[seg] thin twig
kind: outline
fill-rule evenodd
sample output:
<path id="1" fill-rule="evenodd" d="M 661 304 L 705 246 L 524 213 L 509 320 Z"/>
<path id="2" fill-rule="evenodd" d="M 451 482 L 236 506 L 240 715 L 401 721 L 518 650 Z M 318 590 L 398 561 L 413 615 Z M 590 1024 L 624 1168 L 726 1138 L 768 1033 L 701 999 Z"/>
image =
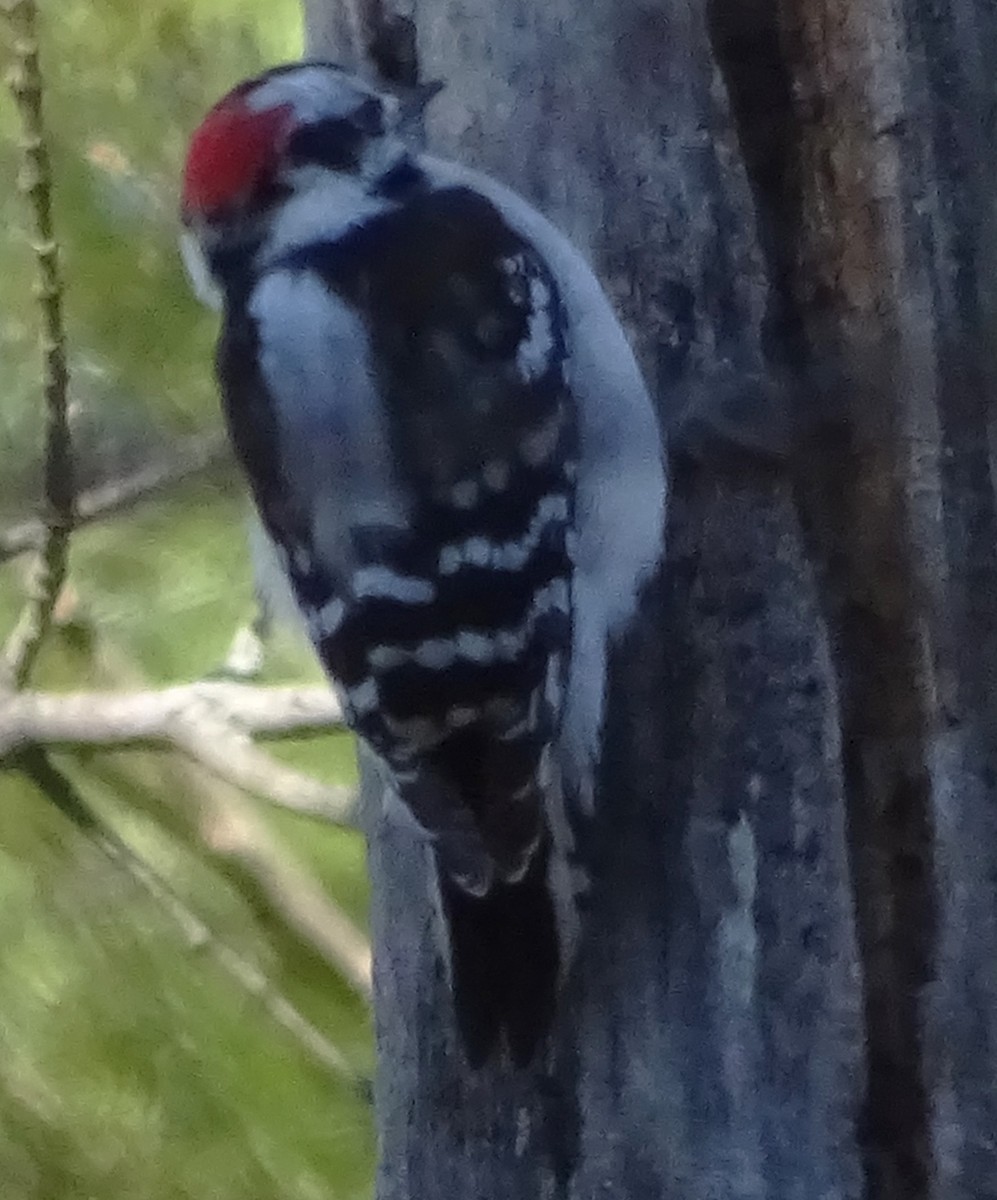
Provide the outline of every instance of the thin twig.
<path id="1" fill-rule="evenodd" d="M 71 820 L 110 861 L 127 872 L 171 918 L 192 950 L 207 950 L 230 977 L 244 990 L 255 998 L 272 1019 L 291 1035 L 314 1061 L 354 1088 L 365 1098 L 369 1097 L 369 1081 L 354 1070 L 337 1047 L 303 1015 L 289 999 L 280 992 L 260 969 L 219 938 L 185 903 L 164 878 L 125 842 L 86 801 L 70 779 L 41 750 L 30 750 L 20 757 L 19 764 L 51 802 Z"/>
<path id="2" fill-rule="evenodd" d="M 223 460 L 227 452 L 227 442 L 221 433 L 193 436 L 168 458 L 144 465 L 130 474 L 95 486 L 79 493 L 76 499 L 74 529 L 116 515 Z M 29 551 L 43 549 L 47 528 L 42 521 L 30 518 L 0 531 L 0 564 Z"/>
<path id="3" fill-rule="evenodd" d="M 38 279 L 37 292 L 41 321 L 41 344 L 46 417 L 44 481 L 46 535 L 25 607 L 6 645 L 0 675 L 9 686 L 20 689 L 28 679 L 51 620 L 54 607 L 66 576 L 70 533 L 74 518 L 73 464 L 67 400 L 68 375 L 62 307 L 62 286 L 52 213 L 52 180 L 43 117 L 35 0 L 18 0 L 6 9 L 13 29 L 15 60 L 8 78 L 20 115 L 23 159 L 18 182 L 31 210 Z"/>

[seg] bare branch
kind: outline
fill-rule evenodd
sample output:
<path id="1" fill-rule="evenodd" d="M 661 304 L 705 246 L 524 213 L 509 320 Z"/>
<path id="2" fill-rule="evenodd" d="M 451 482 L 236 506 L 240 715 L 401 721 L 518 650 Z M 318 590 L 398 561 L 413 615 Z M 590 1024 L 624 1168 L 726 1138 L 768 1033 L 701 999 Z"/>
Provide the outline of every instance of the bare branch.
<path id="1" fill-rule="evenodd" d="M 29 693 L 0 695 L 0 759 L 28 747 L 80 747 L 175 746 L 208 768 L 215 775 L 278 806 L 337 824 L 353 824 L 355 801 L 351 789 L 327 785 L 277 761 L 253 745 L 249 735 L 276 737 L 317 734 L 343 725 L 339 703 L 329 688 L 253 688 L 229 682 L 200 682 L 154 692 Z"/>
<path id="2" fill-rule="evenodd" d="M 185 903 L 164 878 L 125 842 L 82 797 L 69 777 L 52 763 L 47 754 L 35 749 L 23 755 L 20 764 L 49 799 L 74 822 L 108 859 L 127 872 L 173 920 L 191 950 L 206 950 L 235 982 L 258 1001 L 271 1018 L 293 1037 L 313 1060 L 366 1096 L 369 1090 L 367 1081 L 355 1071 L 335 1045 L 303 1015 L 289 999 L 279 991 L 260 968 L 245 958 L 217 936 Z"/>
<path id="3" fill-rule="evenodd" d="M 37 291 L 41 320 L 41 344 L 46 415 L 44 489 L 46 505 L 44 542 L 24 610 L 5 647 L 0 674 L 8 685 L 19 689 L 27 681 L 52 618 L 53 609 L 66 575 L 70 533 L 74 522 L 74 488 L 72 452 L 67 403 L 68 373 L 62 307 L 62 287 L 52 214 L 52 179 L 42 111 L 42 86 L 37 35 L 37 12 L 34 0 L 18 0 L 6 9 L 13 30 L 15 61 L 8 78 L 20 116 L 23 159 L 18 182 L 31 211 L 38 278 Z"/>
<path id="4" fill-rule="evenodd" d="M 371 952 L 367 939 L 307 868 L 294 859 L 248 800 L 242 790 L 173 745 L 157 762 L 154 792 L 157 807 L 181 819 L 182 837 L 193 835 L 197 843 L 208 850 L 242 894 L 265 897 L 272 915 L 336 973 L 343 977 L 366 1002 L 371 998 Z M 119 648 L 101 634 L 100 665 L 109 685 L 120 688 L 140 686 L 145 680 Z M 134 758 L 117 761 L 115 770 L 132 780 L 137 794 L 148 794 L 150 781 L 143 768 Z M 251 689 L 228 684 L 228 690 L 244 695 Z M 213 692 L 226 690 L 213 685 Z"/>
<path id="5" fill-rule="evenodd" d="M 185 714 L 174 722 L 169 736 L 174 745 L 221 779 L 282 808 L 338 824 L 354 824 L 356 799 L 353 789 L 325 784 L 276 760 L 254 745 L 247 734 L 218 719 L 193 718 Z"/>
<path id="6" fill-rule="evenodd" d="M 342 713 L 335 695 L 325 686 L 256 688 L 230 682 L 200 682 L 152 691 L 121 692 L 37 693 L 7 696 L 0 699 L 0 758 L 29 745 L 60 747 L 151 745 L 171 743 L 178 720 L 196 721 L 200 715 L 224 721 L 248 733 L 264 737 L 314 734 L 342 726 Z"/>
<path id="7" fill-rule="evenodd" d="M 220 432 L 192 437 L 168 458 L 147 464 L 130 474 L 88 489 L 77 496 L 74 529 L 123 512 L 138 503 L 194 475 L 223 460 L 227 453 L 227 442 Z M 26 552 L 42 549 L 47 528 L 42 521 L 30 518 L 0 531 L 0 564 Z"/>
<path id="8" fill-rule="evenodd" d="M 231 788 L 213 788 L 205 799 L 200 826 L 201 835 L 212 852 L 238 868 L 265 897 L 272 911 L 314 952 L 344 978 L 361 998 L 370 1003 L 372 995 L 371 976 L 371 950 L 368 940 L 313 876 L 280 850 L 273 837 L 241 795 Z"/>

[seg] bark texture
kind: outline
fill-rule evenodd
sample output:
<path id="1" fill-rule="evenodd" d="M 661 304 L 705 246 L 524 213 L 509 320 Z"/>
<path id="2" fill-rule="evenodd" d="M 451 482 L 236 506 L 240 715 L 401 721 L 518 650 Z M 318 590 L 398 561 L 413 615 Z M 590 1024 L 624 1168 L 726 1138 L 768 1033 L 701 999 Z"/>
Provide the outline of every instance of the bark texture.
<path id="1" fill-rule="evenodd" d="M 432 148 L 484 168 L 523 191 L 587 250 L 630 328 L 674 439 L 669 567 L 617 661 L 598 818 L 581 849 L 595 880 L 581 956 L 564 1005 L 549 1071 L 467 1073 L 455 1045 L 421 853 L 406 829 L 377 814 L 370 829 L 379 1068 L 380 1200 L 603 1196 L 687 1200 L 987 1200 L 997 1196 L 997 569 L 994 384 L 997 7 L 989 0 L 486 0 L 381 0 L 343 24 L 335 0 L 311 0 L 315 48 L 355 61 L 386 12 L 414 47 L 398 77 L 447 81 L 427 120 Z"/>

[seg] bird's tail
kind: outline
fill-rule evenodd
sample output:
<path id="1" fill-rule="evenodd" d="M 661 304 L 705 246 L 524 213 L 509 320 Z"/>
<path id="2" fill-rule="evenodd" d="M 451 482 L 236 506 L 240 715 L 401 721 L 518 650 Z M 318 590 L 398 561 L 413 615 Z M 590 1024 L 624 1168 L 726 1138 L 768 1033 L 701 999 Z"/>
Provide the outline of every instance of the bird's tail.
<path id="1" fill-rule="evenodd" d="M 515 882 L 494 881 L 484 895 L 475 895 L 460 887 L 441 864 L 440 884 L 443 912 L 450 942 L 451 978 L 458 1027 L 469 1062 L 475 1068 L 486 1063 L 503 1037 L 511 1059 L 518 1066 L 527 1066 L 545 1042 L 553 1021 L 560 963 L 560 952 L 555 909 L 547 875 L 548 846 L 544 844 L 535 852 L 526 873 Z"/>

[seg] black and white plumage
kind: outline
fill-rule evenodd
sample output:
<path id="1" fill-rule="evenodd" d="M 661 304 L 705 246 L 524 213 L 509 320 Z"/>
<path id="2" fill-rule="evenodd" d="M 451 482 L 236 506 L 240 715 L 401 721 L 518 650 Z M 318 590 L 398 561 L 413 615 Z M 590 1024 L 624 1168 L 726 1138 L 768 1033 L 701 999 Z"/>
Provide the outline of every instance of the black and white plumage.
<path id="1" fill-rule="evenodd" d="M 224 300 L 217 369 L 230 433 L 323 665 L 342 695 L 349 724 L 384 762 L 399 797 L 433 840 L 458 1019 L 471 1062 L 482 1062 L 503 1036 L 515 1062 L 529 1062 L 551 1022 L 561 956 L 548 864 L 557 803 L 564 792 L 588 802 L 599 748 L 608 640 L 632 614 L 640 585 L 661 557 L 665 483 L 656 422 L 632 355 L 604 296 L 582 259 L 536 211 L 492 181 L 410 151 L 392 132 L 393 102 L 329 63 L 307 63 L 273 71 L 234 90 L 212 110 L 192 140 L 185 176 L 184 209 L 191 272 Z"/>

